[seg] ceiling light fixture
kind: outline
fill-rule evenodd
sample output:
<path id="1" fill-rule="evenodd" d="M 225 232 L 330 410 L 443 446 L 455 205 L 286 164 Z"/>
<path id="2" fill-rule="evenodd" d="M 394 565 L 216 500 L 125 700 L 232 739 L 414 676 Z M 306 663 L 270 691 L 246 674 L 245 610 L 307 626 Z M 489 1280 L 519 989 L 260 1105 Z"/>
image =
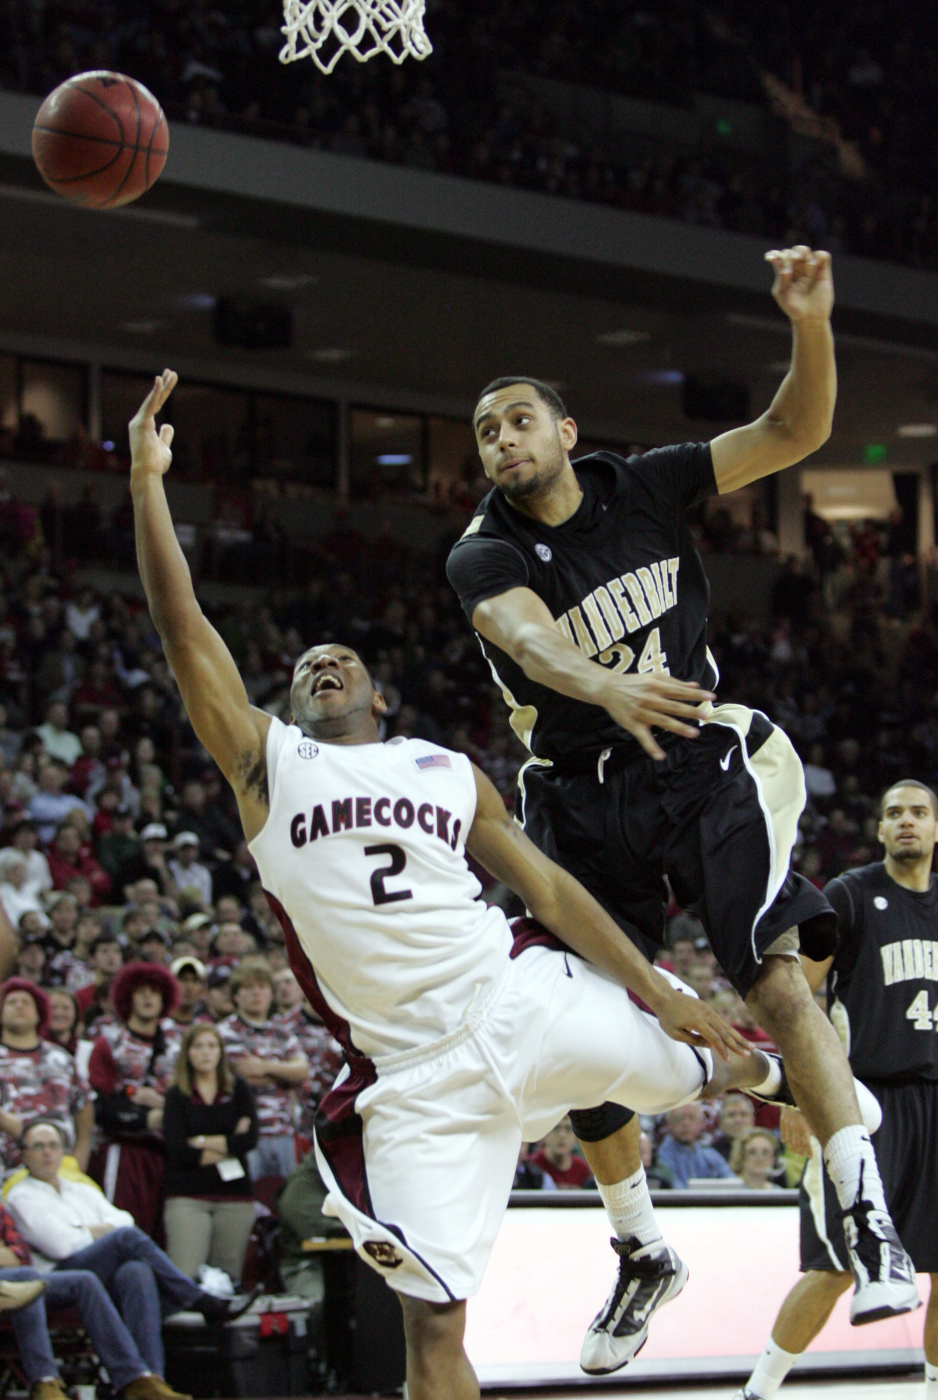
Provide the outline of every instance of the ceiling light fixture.
<path id="1" fill-rule="evenodd" d="M 918 423 L 908 423 L 897 426 L 897 436 L 901 438 L 914 439 L 929 439 L 938 437 L 938 424 L 931 422 L 922 422 Z"/>
<path id="2" fill-rule="evenodd" d="M 166 322 L 161 320 L 141 318 L 140 319 L 124 322 L 122 329 L 133 334 L 150 334 L 165 327 Z"/>
<path id="3" fill-rule="evenodd" d="M 354 357 L 357 352 L 353 350 L 339 347 L 324 347 L 307 352 L 307 358 L 322 363 L 338 363 Z"/>
<path id="4" fill-rule="evenodd" d="M 647 331 L 637 330 L 629 328 L 624 328 L 603 333 L 596 337 L 596 343 L 611 347 L 627 347 L 635 344 L 644 343 L 651 339 L 651 333 Z"/>
<path id="5" fill-rule="evenodd" d="M 307 286 L 318 284 L 320 280 L 318 276 L 304 273 L 296 274 L 273 274 L 258 278 L 258 284 L 272 290 L 289 291 L 295 291 Z"/>

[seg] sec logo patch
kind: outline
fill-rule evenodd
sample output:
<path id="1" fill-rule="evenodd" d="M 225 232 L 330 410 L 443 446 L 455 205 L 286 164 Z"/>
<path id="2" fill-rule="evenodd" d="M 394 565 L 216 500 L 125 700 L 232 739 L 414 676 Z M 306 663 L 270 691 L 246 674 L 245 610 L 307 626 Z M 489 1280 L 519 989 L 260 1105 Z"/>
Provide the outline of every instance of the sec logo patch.
<path id="1" fill-rule="evenodd" d="M 888 900 L 882 896 L 876 896 L 873 901 L 875 907 L 879 910 L 885 910 L 888 906 Z"/>
<path id="2" fill-rule="evenodd" d="M 539 558 L 545 562 L 550 562 L 552 558 L 552 552 L 549 546 L 539 543 L 535 545 L 535 551 Z"/>
<path id="3" fill-rule="evenodd" d="M 318 755 L 319 749 L 317 744 L 308 739 L 303 739 L 298 745 L 297 753 L 300 757 L 306 759 L 313 759 Z"/>

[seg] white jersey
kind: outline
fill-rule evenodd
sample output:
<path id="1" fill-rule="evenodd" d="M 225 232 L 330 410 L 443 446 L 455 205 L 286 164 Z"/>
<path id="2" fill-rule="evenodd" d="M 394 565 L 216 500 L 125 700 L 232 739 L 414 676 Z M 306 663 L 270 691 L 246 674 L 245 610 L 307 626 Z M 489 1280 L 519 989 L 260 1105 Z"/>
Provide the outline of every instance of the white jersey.
<path id="1" fill-rule="evenodd" d="M 425 1046 L 455 1030 L 495 985 L 508 963 L 512 939 L 504 913 L 481 902 L 481 887 L 464 860 L 465 838 L 474 818 L 477 793 L 469 759 L 421 740 L 394 739 L 384 744 L 342 745 L 310 740 L 300 729 L 272 719 L 266 744 L 270 810 L 265 826 L 250 844 L 266 892 L 273 898 L 296 960 L 297 951 L 309 968 L 295 968 L 302 983 L 314 981 L 329 1011 L 330 1028 L 340 1041 L 365 1056 L 383 1056 Z"/>

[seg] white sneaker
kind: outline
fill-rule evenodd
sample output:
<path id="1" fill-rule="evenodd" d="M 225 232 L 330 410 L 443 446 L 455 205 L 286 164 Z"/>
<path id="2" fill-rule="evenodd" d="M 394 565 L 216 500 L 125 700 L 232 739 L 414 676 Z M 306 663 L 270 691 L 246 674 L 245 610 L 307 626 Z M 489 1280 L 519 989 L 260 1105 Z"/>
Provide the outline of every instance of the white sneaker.
<path id="1" fill-rule="evenodd" d="M 608 1299 L 588 1329 L 581 1352 L 580 1365 L 587 1374 L 607 1374 L 621 1369 L 635 1357 L 646 1342 L 651 1318 L 657 1309 L 680 1294 L 688 1279 L 688 1268 L 662 1239 L 643 1247 L 635 1237 L 625 1242 L 614 1238 L 610 1241 L 619 1258 L 618 1278 Z"/>
<path id="2" fill-rule="evenodd" d="M 852 1207 L 840 1212 L 843 1222 L 844 1235 L 856 1289 L 851 1301 L 850 1318 L 852 1325 L 861 1325 L 913 1311 L 922 1305 L 916 1286 L 914 1267 L 899 1238 L 889 1213 L 875 1209 L 871 1201 L 863 1199 L 863 1176 L 862 1167 L 857 1198 Z"/>

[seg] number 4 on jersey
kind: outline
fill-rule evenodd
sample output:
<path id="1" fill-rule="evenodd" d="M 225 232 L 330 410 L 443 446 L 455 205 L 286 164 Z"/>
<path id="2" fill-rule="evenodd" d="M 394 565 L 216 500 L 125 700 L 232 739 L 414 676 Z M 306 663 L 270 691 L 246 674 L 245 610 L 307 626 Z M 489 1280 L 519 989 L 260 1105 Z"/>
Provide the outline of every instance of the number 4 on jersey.
<path id="1" fill-rule="evenodd" d="M 637 665 L 637 673 L 642 674 L 654 672 L 670 674 L 667 664 L 667 654 L 661 651 L 660 636 L 660 629 L 656 626 L 649 634 Z"/>
<path id="2" fill-rule="evenodd" d="M 931 1031 L 933 1024 L 933 1016 L 929 1008 L 927 991 L 923 990 L 918 993 L 910 1004 L 905 1014 L 906 1018 L 912 1021 L 916 1030 Z"/>

